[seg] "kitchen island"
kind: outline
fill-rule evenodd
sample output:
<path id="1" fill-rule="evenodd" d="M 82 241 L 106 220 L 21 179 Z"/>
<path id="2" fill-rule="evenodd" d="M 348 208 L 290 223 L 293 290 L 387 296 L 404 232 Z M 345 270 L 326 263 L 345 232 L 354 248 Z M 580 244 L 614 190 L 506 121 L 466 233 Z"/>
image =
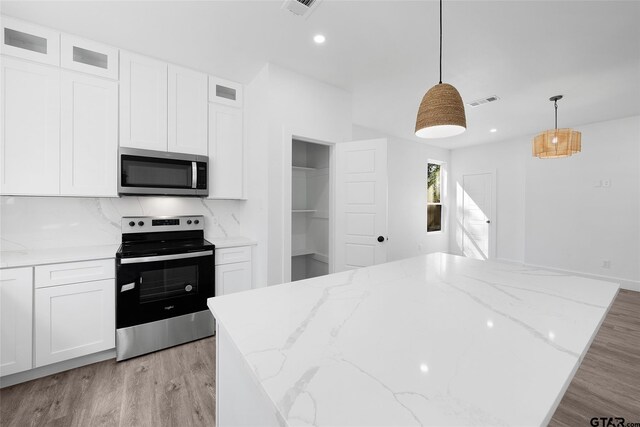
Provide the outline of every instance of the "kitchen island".
<path id="1" fill-rule="evenodd" d="M 218 425 L 273 426 L 314 425 L 318 426 L 509 425 L 545 425 L 551 418 L 619 289 L 617 284 L 517 265 L 482 261 L 437 253 L 292 283 L 209 299 L 208 304 L 217 321 L 216 415 Z"/>

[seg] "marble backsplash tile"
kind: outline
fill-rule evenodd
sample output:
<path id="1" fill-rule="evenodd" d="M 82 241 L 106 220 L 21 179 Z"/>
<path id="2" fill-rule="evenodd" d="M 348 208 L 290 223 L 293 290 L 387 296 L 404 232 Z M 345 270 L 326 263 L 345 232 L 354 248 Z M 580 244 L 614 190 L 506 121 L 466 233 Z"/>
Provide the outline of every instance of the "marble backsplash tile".
<path id="1" fill-rule="evenodd" d="M 0 200 L 0 250 L 4 251 L 113 244 L 120 243 L 121 237 L 120 223 L 123 216 L 196 215 L 205 215 L 205 235 L 210 238 L 245 235 L 243 229 L 244 201 L 210 200 L 198 198 L 162 197 L 79 198 L 69 197 L 22 197 L 2 196 Z"/>

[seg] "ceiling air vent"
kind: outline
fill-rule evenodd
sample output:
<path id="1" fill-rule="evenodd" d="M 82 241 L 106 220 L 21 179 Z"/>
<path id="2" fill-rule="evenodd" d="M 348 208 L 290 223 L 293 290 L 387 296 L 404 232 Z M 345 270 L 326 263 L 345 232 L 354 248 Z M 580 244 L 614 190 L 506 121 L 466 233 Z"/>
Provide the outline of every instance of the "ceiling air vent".
<path id="1" fill-rule="evenodd" d="M 497 101 L 500 99 L 496 96 L 495 95 L 484 98 L 478 99 L 477 99 L 466 104 L 472 107 L 478 107 L 485 104 Z"/>
<path id="2" fill-rule="evenodd" d="M 317 4 L 322 0 L 285 0 L 282 6 L 282 8 L 289 11 L 295 15 L 303 17 L 308 17 L 311 13 L 317 6 Z"/>

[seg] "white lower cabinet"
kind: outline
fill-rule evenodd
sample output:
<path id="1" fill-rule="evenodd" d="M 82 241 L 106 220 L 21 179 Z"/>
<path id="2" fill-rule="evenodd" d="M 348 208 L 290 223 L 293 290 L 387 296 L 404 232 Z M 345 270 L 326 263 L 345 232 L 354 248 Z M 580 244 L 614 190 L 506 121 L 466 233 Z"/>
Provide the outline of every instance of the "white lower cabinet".
<path id="1" fill-rule="evenodd" d="M 252 289 L 251 282 L 251 262 L 243 262 L 241 263 L 236 263 L 216 266 L 216 295 L 226 295 L 237 292 L 248 290 Z"/>
<path id="2" fill-rule="evenodd" d="M 98 281 L 35 289 L 35 365 L 38 367 L 110 349 L 115 346 L 115 280 L 110 279 Z"/>
<path id="3" fill-rule="evenodd" d="M 35 300 L 35 366 L 38 367 L 114 348 L 115 344 L 115 272 L 113 260 L 101 260 L 43 266 L 36 267 Z"/>
<path id="4" fill-rule="evenodd" d="M 251 247 L 247 246 L 240 247 L 216 249 L 215 284 L 215 295 L 220 296 L 252 289 L 252 276 Z"/>
<path id="5" fill-rule="evenodd" d="M 0 270 L 0 376 L 18 373 L 32 368 L 32 334 L 33 294 L 32 267 Z"/>

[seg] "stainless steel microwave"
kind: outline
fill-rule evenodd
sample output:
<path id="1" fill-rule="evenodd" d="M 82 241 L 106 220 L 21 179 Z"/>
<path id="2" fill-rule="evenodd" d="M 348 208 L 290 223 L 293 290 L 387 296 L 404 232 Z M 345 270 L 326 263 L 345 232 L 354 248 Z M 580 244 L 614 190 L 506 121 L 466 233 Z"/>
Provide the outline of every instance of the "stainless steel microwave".
<path id="1" fill-rule="evenodd" d="M 208 160 L 206 156 L 127 148 L 122 147 L 119 151 L 118 190 L 119 195 L 159 195 L 196 196 L 200 197 L 208 195 Z"/>

